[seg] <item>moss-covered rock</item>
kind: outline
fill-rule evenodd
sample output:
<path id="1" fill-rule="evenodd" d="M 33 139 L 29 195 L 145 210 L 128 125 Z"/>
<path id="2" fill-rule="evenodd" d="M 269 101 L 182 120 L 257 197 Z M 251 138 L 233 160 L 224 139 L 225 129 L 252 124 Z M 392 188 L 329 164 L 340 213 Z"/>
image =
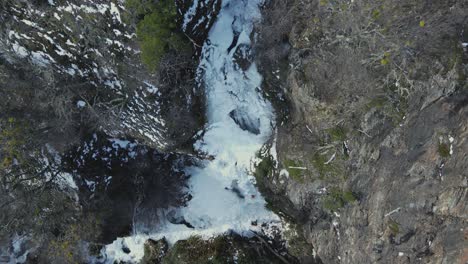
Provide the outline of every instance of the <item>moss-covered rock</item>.
<path id="1" fill-rule="evenodd" d="M 330 211 L 336 211 L 343 207 L 347 204 L 351 203 L 357 200 L 357 199 L 354 193 L 350 191 L 346 190 L 341 190 L 338 188 L 334 187 L 329 191 L 327 195 L 323 198 L 323 208 Z"/>
<path id="2" fill-rule="evenodd" d="M 272 173 L 274 168 L 275 162 L 271 156 L 270 155 L 266 155 L 268 156 L 263 157 L 261 161 L 259 162 L 255 168 L 254 175 L 257 178 L 261 178 L 268 177 Z"/>
<path id="3" fill-rule="evenodd" d="M 288 172 L 289 176 L 293 179 L 298 182 L 304 182 L 304 177 L 306 169 L 307 170 L 304 166 L 303 162 L 299 160 L 287 159 L 283 162 L 285 167 L 285 168 Z"/>
<path id="4" fill-rule="evenodd" d="M 263 243 L 255 238 L 249 239 L 233 234 L 231 235 L 223 235 L 205 240 L 197 236 L 190 237 L 189 239 L 176 242 L 163 259 L 161 263 L 168 264 L 190 264 L 194 263 L 201 264 L 214 264 L 237 263 L 241 264 L 282 263 L 282 257 L 271 252 L 261 244 Z"/>
<path id="5" fill-rule="evenodd" d="M 149 239 L 145 242 L 144 247 L 144 256 L 142 260 L 141 259 L 141 264 L 155 264 L 160 263 L 167 252 L 169 247 L 165 238 L 156 241 L 151 239 Z"/>

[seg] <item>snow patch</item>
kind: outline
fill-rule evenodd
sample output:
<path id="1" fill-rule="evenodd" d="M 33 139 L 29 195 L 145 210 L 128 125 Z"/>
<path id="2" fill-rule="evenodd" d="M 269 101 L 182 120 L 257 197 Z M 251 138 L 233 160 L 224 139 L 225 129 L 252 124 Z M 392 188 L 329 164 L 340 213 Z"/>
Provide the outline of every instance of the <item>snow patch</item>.
<path id="1" fill-rule="evenodd" d="M 281 178 L 282 177 L 289 178 L 289 172 L 285 169 L 281 169 L 279 174 Z"/>
<path id="2" fill-rule="evenodd" d="M 55 62 L 53 58 L 49 55 L 41 51 L 36 51 L 38 52 L 31 52 L 31 58 L 32 62 L 39 66 L 44 67 L 48 65 L 52 62 Z"/>
<path id="3" fill-rule="evenodd" d="M 13 43 L 12 46 L 13 51 L 21 58 L 24 58 L 28 56 L 29 54 L 29 53 L 26 48 L 23 47 L 16 43 Z"/>
<path id="4" fill-rule="evenodd" d="M 78 188 L 74 180 L 72 175 L 68 173 L 60 173 L 55 181 L 62 189 L 72 188 L 70 189 L 78 190 Z"/>
<path id="5" fill-rule="evenodd" d="M 184 15 L 184 20 L 182 28 L 184 32 L 186 30 L 188 23 L 192 20 L 195 15 L 198 4 L 198 0 L 193 0 L 193 4 L 192 5 Z"/>
<path id="6" fill-rule="evenodd" d="M 35 24 L 34 22 L 24 19 L 20 21 L 27 25 L 33 27 L 38 28 L 39 30 L 39 28 L 36 23 Z"/>
<path id="7" fill-rule="evenodd" d="M 80 99 L 77 103 L 77 107 L 80 108 L 84 108 L 86 106 L 86 102 L 85 102 L 81 100 Z"/>
<path id="8" fill-rule="evenodd" d="M 154 94 L 158 92 L 158 88 L 153 85 L 150 83 L 146 81 L 143 82 L 146 86 L 147 93 L 148 91 L 150 94 Z"/>
<path id="9" fill-rule="evenodd" d="M 123 22 L 121 20 L 120 12 L 116 5 L 112 2 L 111 1 L 110 8 L 110 12 L 114 19 L 115 18 L 119 23 Z"/>

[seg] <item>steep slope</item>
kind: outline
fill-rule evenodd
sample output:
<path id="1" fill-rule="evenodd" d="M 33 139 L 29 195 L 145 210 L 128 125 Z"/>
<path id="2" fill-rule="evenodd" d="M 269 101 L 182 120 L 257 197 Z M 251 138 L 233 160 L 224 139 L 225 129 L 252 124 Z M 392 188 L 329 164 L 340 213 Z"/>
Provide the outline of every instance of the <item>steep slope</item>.
<path id="1" fill-rule="evenodd" d="M 81 262 L 83 258 L 98 252 L 101 244 L 113 241 L 116 237 L 130 234 L 137 226 L 143 229 L 158 224 L 153 216 L 159 209 L 183 204 L 187 196 L 183 192 L 187 177 L 181 169 L 192 163 L 194 137 L 204 124 L 204 91 L 195 88 L 195 68 L 198 61 L 197 42 L 203 42 L 219 10 L 217 0 L 194 10 L 193 15 L 200 18 L 199 11 L 211 14 L 199 24 L 188 23 L 181 31 L 186 6 L 197 1 L 187 1 L 176 6 L 174 1 L 151 2 L 147 1 L 93 0 L 7 0 L 0 3 L 0 133 L 0 261 L 54 263 Z M 157 3 L 168 6 L 167 19 L 162 26 L 170 37 L 177 35 L 184 49 L 162 47 L 156 70 L 146 63 L 142 52 L 147 46 L 141 35 L 141 20 L 150 13 Z M 148 19 L 146 26 L 158 31 L 158 20 Z"/>
<path id="2" fill-rule="evenodd" d="M 272 207 L 298 224 L 299 229 L 310 246 L 300 253 L 304 258 L 313 255 L 328 263 L 466 263 L 468 256 L 466 249 L 467 229 L 468 116 L 467 61 L 468 4 L 464 1 L 363 1 L 308 0 L 304 1 L 271 1 L 264 11 L 264 22 L 258 26 L 259 38 L 258 47 L 261 73 L 265 76 L 264 89 L 280 114 L 275 145 L 280 163 L 276 164 L 265 154 L 263 165 L 258 167 L 257 180 Z"/>
<path id="3" fill-rule="evenodd" d="M 2 21 L 0 51 L 2 55 L 3 85 L 2 93 L 6 95 L 14 94 L 15 89 L 37 90 L 36 94 L 44 94 L 44 98 L 36 98 L 49 106 L 42 111 L 52 110 L 63 119 L 79 119 L 70 123 L 76 126 L 80 118 L 87 125 L 99 126 L 113 136 L 131 136 L 142 139 L 148 144 L 161 150 L 171 150 L 187 142 L 198 130 L 203 110 L 200 91 L 188 89 L 194 83 L 185 81 L 183 76 L 169 76 L 174 79 L 168 82 L 165 75 L 150 73 L 140 60 L 140 52 L 133 22 L 126 10 L 123 1 L 71 1 L 3 1 L 0 16 Z M 95 120 L 95 124 L 91 124 L 85 117 Z M 16 83 L 20 78 L 26 79 L 20 84 Z M 6 109 L 8 101 L 3 103 Z"/>

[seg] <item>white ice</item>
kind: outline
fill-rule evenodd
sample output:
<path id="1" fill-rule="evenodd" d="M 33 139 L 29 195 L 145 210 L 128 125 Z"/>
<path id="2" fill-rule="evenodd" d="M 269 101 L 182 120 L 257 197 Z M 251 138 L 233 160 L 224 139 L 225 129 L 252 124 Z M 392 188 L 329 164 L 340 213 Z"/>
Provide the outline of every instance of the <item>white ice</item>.
<path id="1" fill-rule="evenodd" d="M 191 175 L 189 182 L 189 192 L 193 197 L 185 207 L 177 208 L 177 215 L 182 217 L 195 228 L 192 229 L 180 224 L 167 223 L 155 230 L 154 234 L 136 234 L 130 237 L 117 239 L 113 244 L 106 246 L 105 251 L 109 263 L 115 260 L 130 261 L 138 261 L 143 255 L 143 244 L 147 238 L 157 239 L 164 237 L 171 243 L 196 235 L 210 237 L 231 230 L 241 234 L 248 234 L 250 230 L 257 230 L 251 222 L 266 223 L 278 222 L 280 218 L 265 208 L 265 201 L 255 186 L 254 179 L 249 170 L 256 154 L 271 136 L 274 117 L 272 105 L 261 96 L 260 89 L 262 79 L 254 63 L 245 73 L 235 65 L 232 58 L 238 44 L 249 44 L 254 22 L 261 17 L 259 7 L 261 0 L 225 0 L 217 20 L 209 34 L 209 41 L 204 45 L 199 70 L 206 94 L 207 106 L 207 119 L 206 132 L 201 140 L 195 143 L 195 147 L 198 151 L 214 157 L 213 161 L 206 161 L 203 166 L 186 168 L 186 172 Z M 228 114 L 235 109 L 241 109 L 245 119 L 259 120 L 259 135 L 242 130 Z M 235 32 L 240 35 L 235 47 L 228 51 L 234 37 Z M 121 251 L 122 245 L 130 249 L 130 253 L 126 254 Z"/>

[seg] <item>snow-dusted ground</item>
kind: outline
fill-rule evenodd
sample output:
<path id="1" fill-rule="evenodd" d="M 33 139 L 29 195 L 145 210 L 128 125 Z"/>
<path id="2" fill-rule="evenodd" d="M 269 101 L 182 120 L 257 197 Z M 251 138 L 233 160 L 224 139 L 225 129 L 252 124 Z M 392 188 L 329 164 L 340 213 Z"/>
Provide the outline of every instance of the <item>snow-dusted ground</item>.
<path id="1" fill-rule="evenodd" d="M 136 261 L 143 257 L 143 243 L 150 237 L 156 239 L 164 237 L 171 243 L 196 235 L 208 237 L 231 230 L 245 235 L 265 222 L 269 223 L 278 222 L 279 218 L 265 208 L 265 201 L 255 187 L 253 175 L 248 174 L 256 154 L 271 135 L 274 116 L 270 103 L 263 98 L 259 92 L 262 79 L 254 63 L 245 73 L 232 61 L 237 45 L 251 43 L 250 37 L 253 29 L 253 23 L 260 18 L 259 5 L 263 0 L 225 0 L 217 20 L 213 26 L 209 35 L 209 39 L 204 46 L 199 71 L 200 82 L 205 85 L 207 100 L 207 127 L 203 138 L 195 144 L 195 148 L 199 151 L 215 157 L 213 161 L 206 161 L 203 167 L 191 167 L 186 169 L 187 173 L 192 175 L 189 182 L 192 198 L 186 207 L 176 209 L 177 215 L 182 217 L 195 228 L 189 228 L 184 225 L 168 223 L 151 235 L 136 234 L 130 237 L 118 239 L 104 249 L 109 263 L 115 260 Z M 235 123 L 230 114 L 234 109 L 236 116 L 249 126 L 256 126 L 251 130 L 259 133 L 253 133 L 242 129 Z M 236 33 L 239 36 L 234 48 L 229 49 Z M 122 245 L 130 249 L 130 254 L 122 253 Z M 258 226 L 252 224 L 253 220 L 258 222 Z"/>

